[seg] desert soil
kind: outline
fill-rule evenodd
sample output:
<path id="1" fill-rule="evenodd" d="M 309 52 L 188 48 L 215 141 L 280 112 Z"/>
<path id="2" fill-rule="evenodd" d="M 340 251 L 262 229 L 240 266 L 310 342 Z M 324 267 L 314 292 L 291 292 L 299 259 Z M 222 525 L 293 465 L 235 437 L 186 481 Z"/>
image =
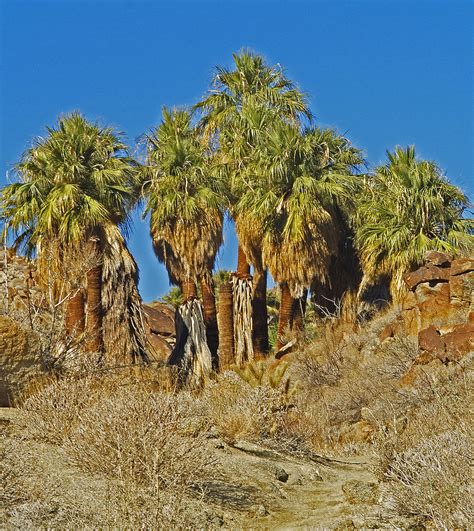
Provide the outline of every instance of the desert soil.
<path id="1" fill-rule="evenodd" d="M 393 528 L 400 525 L 385 516 L 379 504 L 379 484 L 370 469 L 370 458 L 366 456 L 336 459 L 313 454 L 301 457 L 291 456 L 241 440 L 231 446 L 210 435 L 208 443 L 220 465 L 221 475 L 204 484 L 203 495 L 210 508 L 217 516 L 209 527 L 269 529 Z M 30 480 L 55 489 L 54 506 L 45 509 L 53 514 L 69 505 L 79 506 L 89 513 L 92 521 L 95 508 L 105 500 L 107 488 L 104 478 L 92 476 L 71 465 L 58 447 L 32 440 L 20 432 L 22 411 L 12 408 L 0 408 L 0 444 L 5 444 L 8 439 L 15 438 L 15 448 L 22 453 L 22 460 L 32 464 L 27 469 L 32 476 Z M 28 507 L 0 507 L 0 528 L 11 529 L 34 527 L 33 521 L 28 526 Z"/>

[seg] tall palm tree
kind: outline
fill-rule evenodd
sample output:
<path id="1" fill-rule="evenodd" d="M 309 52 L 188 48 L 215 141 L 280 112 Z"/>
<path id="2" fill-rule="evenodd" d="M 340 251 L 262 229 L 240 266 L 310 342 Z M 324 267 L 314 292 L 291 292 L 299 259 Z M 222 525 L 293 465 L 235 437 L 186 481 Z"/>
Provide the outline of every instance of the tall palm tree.
<path id="1" fill-rule="evenodd" d="M 280 66 L 269 66 L 261 56 L 245 50 L 233 55 L 234 65 L 233 71 L 217 66 L 210 94 L 195 106 L 203 112 L 201 125 L 206 133 L 217 141 L 221 161 L 228 179 L 231 206 L 238 200 L 243 183 L 242 178 L 246 168 L 257 156 L 258 139 L 268 126 L 265 111 L 271 110 L 281 119 L 297 123 L 302 115 L 310 116 L 305 97 L 287 77 Z M 256 354 L 265 354 L 268 350 L 268 336 L 266 302 L 267 272 L 262 263 L 261 228 L 252 214 L 241 210 L 238 215 L 232 207 L 231 214 L 236 224 L 236 230 L 239 241 L 237 274 L 234 280 L 234 299 L 236 308 L 248 309 L 252 290 L 253 324 L 239 315 L 234 316 L 237 359 L 252 357 L 254 349 Z M 254 267 L 253 287 L 249 277 L 249 260 Z M 253 342 L 249 344 L 247 332 L 253 328 Z"/>
<path id="2" fill-rule="evenodd" d="M 462 248 L 473 248 L 474 242 L 472 234 L 474 227 L 472 220 L 464 219 L 463 212 L 468 206 L 468 199 L 461 190 L 449 182 L 434 162 L 417 159 L 414 146 L 403 148 L 397 147 L 393 153 L 387 152 L 388 159 L 387 163 L 377 168 L 359 195 L 357 217 L 356 241 L 361 257 L 365 281 L 372 280 L 384 275 L 390 279 L 392 298 L 397 299 L 403 292 L 403 274 L 422 264 L 425 251 L 434 250 L 456 253 Z"/>
<path id="3" fill-rule="evenodd" d="M 176 347 L 170 357 L 170 363 L 181 365 L 183 376 L 200 379 L 210 368 L 211 355 L 215 367 L 217 354 L 218 340 L 215 329 L 217 322 L 211 273 L 217 252 L 222 242 L 223 203 L 221 179 L 213 172 L 211 155 L 205 141 L 193 126 L 191 112 L 184 110 L 163 108 L 163 122 L 147 136 L 146 165 L 144 169 L 145 182 L 143 189 L 146 201 L 146 213 L 150 213 L 150 228 L 155 252 L 159 260 L 166 265 L 171 282 L 181 287 L 185 302 L 180 307 L 177 314 L 178 323 Z M 205 339 L 191 332 L 205 330 L 202 320 L 206 316 L 210 352 Z M 197 282 L 201 282 L 206 308 L 203 315 L 201 304 L 197 299 Z"/>
<path id="4" fill-rule="evenodd" d="M 338 248 L 341 232 L 336 213 L 336 205 L 350 198 L 352 171 L 362 162 L 361 153 L 344 138 L 327 129 L 309 128 L 302 130 L 297 126 L 280 121 L 274 121 L 273 126 L 266 136 L 256 166 L 250 170 L 246 178 L 248 186 L 236 209 L 254 213 L 264 228 L 262 259 L 281 288 L 281 297 L 278 336 L 278 348 L 283 346 L 285 329 L 291 324 L 297 299 L 304 303 L 304 294 L 316 278 L 327 283 L 329 265 Z"/>
<path id="5" fill-rule="evenodd" d="M 117 225 L 126 226 L 129 213 L 136 199 L 136 185 L 137 173 L 134 161 L 127 155 L 126 147 L 114 131 L 89 122 L 77 112 L 60 118 L 56 128 L 48 128 L 47 138 L 39 138 L 24 154 L 16 169 L 19 181 L 3 188 L 1 198 L 2 216 L 9 226 L 15 233 L 19 242 L 24 244 L 29 252 L 41 255 L 42 250 L 51 246 L 56 241 L 57 263 L 67 268 L 73 257 L 93 255 L 94 263 L 87 269 L 87 313 L 86 317 L 87 351 L 104 354 L 104 340 L 103 327 L 104 313 L 108 308 L 103 303 L 104 266 L 110 270 L 110 246 L 118 245 L 124 255 L 128 253 Z M 72 279 L 72 290 L 75 294 L 70 300 L 66 310 L 66 321 L 69 332 L 77 325 L 82 329 L 83 310 L 82 301 L 82 282 L 78 279 Z M 144 347 L 144 327 L 129 332 L 135 335 L 131 354 L 142 359 L 146 358 Z M 133 280 L 129 288 L 135 301 L 140 302 L 136 284 Z M 121 258 L 113 275 L 116 279 L 122 279 Z M 136 264 L 131 267 L 136 273 Z"/>

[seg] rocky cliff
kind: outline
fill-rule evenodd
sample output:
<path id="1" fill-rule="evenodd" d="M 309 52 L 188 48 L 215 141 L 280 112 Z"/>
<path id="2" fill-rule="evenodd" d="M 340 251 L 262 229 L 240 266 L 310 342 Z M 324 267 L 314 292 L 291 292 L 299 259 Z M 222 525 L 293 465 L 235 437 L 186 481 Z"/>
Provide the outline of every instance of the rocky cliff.
<path id="1" fill-rule="evenodd" d="M 474 350 L 474 259 L 470 258 L 453 259 L 449 254 L 433 251 L 426 254 L 424 266 L 406 275 L 404 280 L 409 291 L 403 302 L 402 310 L 397 320 L 386 327 L 380 336 L 381 340 L 402 333 L 416 337 L 420 351 L 420 363 L 426 363 L 436 358 L 445 363 L 458 361 L 461 357 Z"/>

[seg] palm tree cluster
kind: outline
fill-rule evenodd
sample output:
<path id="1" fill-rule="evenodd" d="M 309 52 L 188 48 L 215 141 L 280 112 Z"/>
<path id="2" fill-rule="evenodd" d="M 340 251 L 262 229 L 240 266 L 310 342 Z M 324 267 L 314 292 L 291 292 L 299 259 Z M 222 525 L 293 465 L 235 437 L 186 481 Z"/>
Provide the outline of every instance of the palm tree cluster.
<path id="1" fill-rule="evenodd" d="M 137 283 L 137 267 L 124 242 L 130 213 L 141 198 L 149 215 L 152 244 L 158 260 L 165 264 L 172 284 L 180 287 L 183 297 L 176 311 L 177 342 L 168 363 L 178 366 L 183 381 L 199 383 L 211 370 L 236 362 L 240 364 L 269 352 L 266 293 L 268 271 L 281 288 L 277 349 L 285 348 L 289 331 L 302 329 L 308 291 L 317 302 L 340 300 L 347 290 L 362 292 L 365 285 L 389 278 L 393 296 L 400 296 L 403 274 L 420 264 L 427 249 L 455 251 L 472 247 L 472 223 L 462 216 L 469 203 L 465 195 L 445 178 L 435 163 L 416 159 L 414 148 L 397 148 L 386 164 L 368 173 L 362 152 L 336 131 L 316 126 L 306 97 L 279 65 L 269 66 L 261 56 L 245 50 L 233 56 L 233 69 L 217 67 L 208 94 L 192 108 L 164 108 L 161 124 L 144 135 L 144 155 L 141 164 L 130 157 L 117 132 L 90 123 L 77 113 L 59 119 L 58 126 L 28 149 L 16 169 L 20 181 L 4 187 L 1 197 L 1 215 L 5 225 L 27 249 L 41 257 L 44 247 L 55 245 L 59 264 L 65 264 L 76 249 L 95 258 L 83 278 L 72 278 L 66 316 L 67 334 L 87 334 L 88 350 L 106 354 L 116 345 L 133 360 L 147 360 Z M 234 221 L 239 242 L 237 271 L 220 283 L 219 312 L 212 274 L 217 253 L 223 242 L 223 220 L 226 213 Z"/>

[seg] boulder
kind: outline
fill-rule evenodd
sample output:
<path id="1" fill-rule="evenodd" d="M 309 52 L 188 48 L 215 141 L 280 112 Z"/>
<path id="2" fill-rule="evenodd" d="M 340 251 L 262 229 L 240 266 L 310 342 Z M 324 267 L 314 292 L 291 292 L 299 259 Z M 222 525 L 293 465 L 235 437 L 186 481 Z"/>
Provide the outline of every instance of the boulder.
<path id="1" fill-rule="evenodd" d="M 158 301 L 143 305 L 143 309 L 146 321 L 145 328 L 146 326 L 147 337 L 152 356 L 160 361 L 166 360 L 171 352 L 175 341 L 175 332 L 174 309 L 162 302 Z"/>
<path id="2" fill-rule="evenodd" d="M 457 361 L 465 355 L 474 351 L 474 322 L 469 322 L 464 324 L 457 326 L 450 332 L 444 335 L 443 339 L 446 346 L 446 356 L 445 361 Z"/>
<path id="3" fill-rule="evenodd" d="M 415 271 L 407 274 L 404 278 L 406 284 L 409 289 L 412 290 L 417 287 L 420 283 L 435 282 L 443 281 L 447 283 L 449 276 L 449 272 L 446 267 L 441 268 L 431 264 L 426 264 L 428 265 L 422 267 Z"/>
<path id="4" fill-rule="evenodd" d="M 382 330 L 379 335 L 379 339 L 381 343 L 382 342 L 386 339 L 394 337 L 395 333 L 395 327 L 392 323 L 388 323 Z"/>
<path id="5" fill-rule="evenodd" d="M 8 317 L 0 315 L 0 406 L 7 407 L 13 404 L 23 390 L 30 384 L 32 380 L 44 373 L 43 363 L 39 341 L 38 337 L 33 332 L 22 327 L 19 323 Z"/>
<path id="6" fill-rule="evenodd" d="M 424 257 L 425 262 L 429 263 L 435 266 L 445 267 L 449 266 L 449 265 L 453 258 L 453 256 L 443 252 L 435 251 L 428 251 Z"/>
<path id="7" fill-rule="evenodd" d="M 148 327 L 151 332 L 157 335 L 164 336 L 173 336 L 175 333 L 174 314 L 174 310 L 164 303 L 158 302 L 143 305 L 143 309 L 145 314 Z"/>
<path id="8" fill-rule="evenodd" d="M 418 336 L 418 340 L 419 348 L 422 352 L 426 351 L 434 355 L 440 355 L 444 354 L 446 346 L 442 336 L 439 332 L 435 327 L 431 325 L 427 328 L 421 331 Z"/>
<path id="9" fill-rule="evenodd" d="M 148 334 L 148 341 L 152 351 L 152 355 L 154 353 L 159 360 L 163 360 L 167 359 L 172 350 L 172 345 L 167 340 L 160 336 L 152 333 Z"/>

